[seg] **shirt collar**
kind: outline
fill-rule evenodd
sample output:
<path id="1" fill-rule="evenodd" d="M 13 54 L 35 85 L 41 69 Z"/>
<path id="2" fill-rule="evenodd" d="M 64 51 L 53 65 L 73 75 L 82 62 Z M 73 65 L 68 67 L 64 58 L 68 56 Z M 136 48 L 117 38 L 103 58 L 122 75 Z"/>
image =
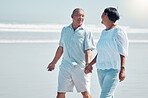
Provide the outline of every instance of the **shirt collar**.
<path id="1" fill-rule="evenodd" d="M 83 29 L 84 31 L 84 24 L 81 25 L 81 26 L 76 29 Z M 72 23 L 68 26 L 72 29 L 73 29 L 72 24 Z"/>

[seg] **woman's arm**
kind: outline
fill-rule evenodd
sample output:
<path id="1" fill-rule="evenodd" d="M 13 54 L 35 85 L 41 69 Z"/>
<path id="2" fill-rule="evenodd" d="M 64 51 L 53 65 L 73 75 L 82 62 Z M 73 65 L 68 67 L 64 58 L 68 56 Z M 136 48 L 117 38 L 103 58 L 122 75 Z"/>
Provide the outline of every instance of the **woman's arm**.
<path id="1" fill-rule="evenodd" d="M 125 56 L 121 55 L 120 54 L 121 62 L 121 69 L 119 74 L 119 78 L 120 82 L 124 80 L 125 78 Z"/>
<path id="2" fill-rule="evenodd" d="M 91 72 L 92 74 L 92 68 L 93 70 L 92 66 L 96 63 L 97 55 L 96 55 L 94 59 L 87 65 L 86 64 L 85 71 L 83 71 L 87 74 Z"/>

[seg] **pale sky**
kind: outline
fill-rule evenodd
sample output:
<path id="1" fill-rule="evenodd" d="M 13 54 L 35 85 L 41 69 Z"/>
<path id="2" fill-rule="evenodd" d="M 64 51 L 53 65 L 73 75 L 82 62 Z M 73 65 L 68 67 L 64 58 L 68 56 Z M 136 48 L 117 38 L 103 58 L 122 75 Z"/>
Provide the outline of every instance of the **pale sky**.
<path id="1" fill-rule="evenodd" d="M 100 18 L 103 11 L 106 7 L 116 7 L 118 10 L 121 18 L 120 19 L 117 23 L 117 24 L 125 26 L 128 26 L 136 28 L 148 28 L 148 4 L 148 0 L 0 0 L 0 23 L 5 23 L 3 22 L 10 23 L 40 23 L 59 24 L 70 24 L 71 22 L 71 14 L 74 8 L 80 7 L 80 8 L 84 9 L 85 13 L 85 24 L 103 25 L 101 23 L 101 18 Z"/>

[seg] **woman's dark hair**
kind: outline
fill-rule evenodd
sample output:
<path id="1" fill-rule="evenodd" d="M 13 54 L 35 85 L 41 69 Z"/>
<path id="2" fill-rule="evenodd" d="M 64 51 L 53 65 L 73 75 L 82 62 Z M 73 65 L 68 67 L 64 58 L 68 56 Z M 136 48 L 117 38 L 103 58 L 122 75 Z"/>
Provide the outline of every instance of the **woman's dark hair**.
<path id="1" fill-rule="evenodd" d="M 119 14 L 116 8 L 110 7 L 107 8 L 104 10 L 104 13 L 107 13 L 110 20 L 114 22 L 115 24 L 116 20 L 119 20 L 120 18 Z"/>

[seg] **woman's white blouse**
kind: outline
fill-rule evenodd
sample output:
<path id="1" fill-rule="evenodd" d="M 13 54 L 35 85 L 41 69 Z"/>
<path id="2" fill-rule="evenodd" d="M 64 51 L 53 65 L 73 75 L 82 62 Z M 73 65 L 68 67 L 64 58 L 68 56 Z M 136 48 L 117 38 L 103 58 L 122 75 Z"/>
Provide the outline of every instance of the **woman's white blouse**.
<path id="1" fill-rule="evenodd" d="M 98 52 L 96 65 L 97 69 L 103 69 L 101 70 L 110 69 L 119 69 L 120 71 L 121 61 L 120 54 L 126 56 L 128 55 L 128 40 L 126 32 L 119 26 L 115 26 L 115 27 L 111 29 L 106 31 L 105 29 L 103 30 L 100 38 L 98 42 L 96 47 L 97 51 Z"/>

